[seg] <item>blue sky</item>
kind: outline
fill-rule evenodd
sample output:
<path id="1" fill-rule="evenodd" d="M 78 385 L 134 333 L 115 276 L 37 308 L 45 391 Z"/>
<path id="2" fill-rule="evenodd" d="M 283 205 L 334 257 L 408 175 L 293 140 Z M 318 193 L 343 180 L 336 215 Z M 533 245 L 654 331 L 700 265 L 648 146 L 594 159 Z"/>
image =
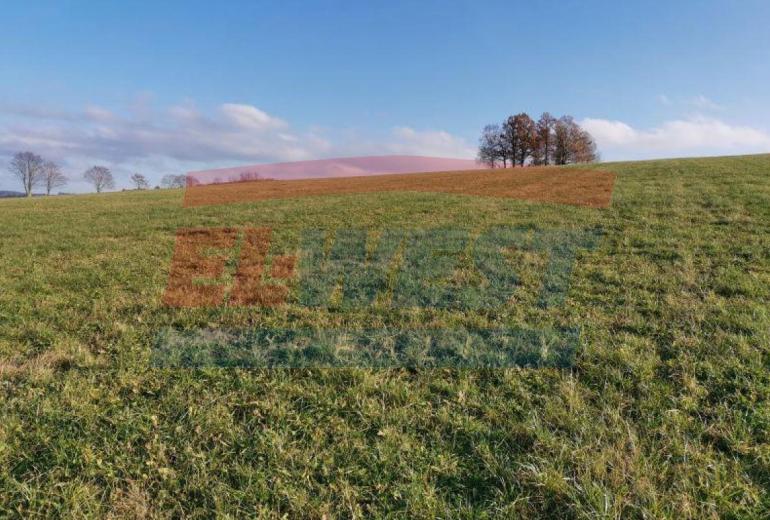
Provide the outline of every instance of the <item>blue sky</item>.
<path id="1" fill-rule="evenodd" d="M 14 150 L 30 149 L 60 162 L 73 179 L 93 163 L 113 168 L 120 186 L 127 186 L 131 171 L 140 171 L 155 181 L 165 174 L 209 167 L 346 155 L 403 153 L 471 157 L 481 127 L 516 111 L 570 113 L 593 133 L 606 160 L 770 151 L 770 3 L 765 0 L 725 1 L 561 1 L 544 2 L 168 2 L 4 2 L 0 49 L 0 166 Z M 0 167 L 0 190 L 17 188 L 5 169 Z M 73 182 L 71 191 L 87 188 L 81 182 Z"/>

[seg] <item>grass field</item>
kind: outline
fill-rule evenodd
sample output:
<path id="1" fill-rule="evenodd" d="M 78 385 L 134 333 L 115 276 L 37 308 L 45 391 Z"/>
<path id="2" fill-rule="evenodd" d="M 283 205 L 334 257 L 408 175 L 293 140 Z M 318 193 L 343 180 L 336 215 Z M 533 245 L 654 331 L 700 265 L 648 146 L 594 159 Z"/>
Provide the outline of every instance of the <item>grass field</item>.
<path id="1" fill-rule="evenodd" d="M 598 164 L 596 170 L 617 173 L 610 208 L 596 208 L 444 193 L 362 193 L 183 208 L 183 192 L 171 190 L 0 201 L 0 517 L 112 517 L 116 518 L 307 517 L 511 518 L 518 515 L 554 518 L 760 518 L 770 514 L 770 156 L 741 157 Z M 292 245 L 301 229 L 355 227 L 374 229 L 449 226 L 474 232 L 496 224 L 558 229 L 602 228 L 604 235 L 596 248 L 579 253 L 563 305 L 542 308 L 537 303 L 544 257 L 524 251 L 510 252 L 521 282 L 506 306 L 484 310 L 392 308 L 381 305 L 309 308 L 294 301 L 275 307 L 172 308 L 162 304 L 178 228 L 270 226 L 277 244 Z M 572 368 L 452 369 L 294 369 L 150 368 L 151 347 L 160 329 L 264 327 L 361 327 L 395 325 L 416 327 L 580 326 L 580 348 Z M 235 259 L 230 258 L 224 277 L 234 278 Z"/>

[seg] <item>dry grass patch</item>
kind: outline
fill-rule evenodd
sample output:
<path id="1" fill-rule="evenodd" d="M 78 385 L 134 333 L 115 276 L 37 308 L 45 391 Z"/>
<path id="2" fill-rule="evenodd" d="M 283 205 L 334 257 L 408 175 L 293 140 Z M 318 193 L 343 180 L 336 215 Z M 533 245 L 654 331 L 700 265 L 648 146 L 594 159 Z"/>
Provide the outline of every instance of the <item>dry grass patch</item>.
<path id="1" fill-rule="evenodd" d="M 375 176 L 285 181 L 267 180 L 217 184 L 188 187 L 185 193 L 184 206 L 189 207 L 278 199 L 331 195 L 401 191 L 434 192 L 519 199 L 523 200 L 602 208 L 609 206 L 615 181 L 615 173 L 583 169 L 567 169 L 552 167 L 517 168 L 425 173 L 379 175 Z"/>

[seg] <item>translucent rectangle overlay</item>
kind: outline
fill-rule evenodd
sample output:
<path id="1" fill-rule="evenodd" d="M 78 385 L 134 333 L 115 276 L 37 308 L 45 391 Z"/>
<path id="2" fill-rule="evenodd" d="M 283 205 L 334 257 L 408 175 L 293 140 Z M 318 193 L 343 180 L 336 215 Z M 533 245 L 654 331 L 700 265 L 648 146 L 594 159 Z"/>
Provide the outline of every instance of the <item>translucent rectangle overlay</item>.
<path id="1" fill-rule="evenodd" d="M 236 330 L 206 329 L 182 331 L 168 327 L 157 334 L 151 353 L 151 366 L 159 368 L 395 368 L 403 367 L 424 368 L 552 368 L 565 369 L 573 366 L 579 345 L 579 329 L 535 329 L 513 328 L 481 329 L 450 328 L 432 329 L 401 329 L 381 328 L 362 330 L 328 329 L 293 329 L 263 328 Z"/>
<path id="2" fill-rule="evenodd" d="M 453 167 L 441 172 L 435 169 L 422 173 L 392 173 L 384 175 L 338 176 L 297 180 L 277 180 L 270 174 L 264 174 L 240 169 L 222 176 L 216 173 L 204 172 L 188 176 L 183 205 L 187 207 L 244 203 L 257 203 L 268 200 L 329 196 L 347 196 L 363 194 L 396 192 L 441 193 L 482 197 L 509 198 L 533 202 L 563 204 L 596 208 L 610 207 L 616 175 L 609 172 L 584 169 L 548 167 L 529 167 L 525 168 L 481 170 L 467 167 L 463 172 Z"/>

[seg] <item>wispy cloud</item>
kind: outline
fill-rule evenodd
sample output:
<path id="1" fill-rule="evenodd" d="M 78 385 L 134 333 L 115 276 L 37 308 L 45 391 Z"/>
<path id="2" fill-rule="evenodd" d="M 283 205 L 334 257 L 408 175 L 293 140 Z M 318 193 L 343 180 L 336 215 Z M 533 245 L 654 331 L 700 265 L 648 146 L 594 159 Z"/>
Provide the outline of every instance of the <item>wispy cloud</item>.
<path id="1" fill-rule="evenodd" d="M 659 94 L 655 99 L 662 105 L 668 107 L 676 107 L 688 109 L 695 109 L 700 112 L 712 112 L 724 110 L 724 107 L 703 94 L 687 98 L 672 98 L 665 94 Z"/>
<path id="2" fill-rule="evenodd" d="M 723 107 L 707 97 L 703 95 L 698 95 L 688 100 L 688 104 L 700 110 L 709 111 L 719 111 L 723 110 Z"/>
<path id="3" fill-rule="evenodd" d="M 119 177 L 127 178 L 136 169 L 158 180 L 165 173 L 181 173 L 191 170 L 248 163 L 259 163 L 313 159 L 338 155 L 383 154 L 391 153 L 472 158 L 476 150 L 462 139 L 440 130 L 419 131 L 409 127 L 396 127 L 385 138 L 373 139 L 358 134 L 331 138 L 333 130 L 297 129 L 285 120 L 250 104 L 226 103 L 205 112 L 189 101 L 158 110 L 153 109 L 146 96 L 123 112 L 116 112 L 93 104 L 76 113 L 50 109 L 8 106 L 0 107 L 0 161 L 15 152 L 28 149 L 60 162 L 74 175 L 93 164 L 104 164 L 114 169 Z M 8 186 L 1 172 L 0 180 L 4 187 Z"/>
<path id="4" fill-rule="evenodd" d="M 324 144 L 316 139 L 303 140 L 283 121 L 249 105 L 223 104 L 212 114 L 202 113 L 191 105 L 174 106 L 148 119 L 138 119 L 132 115 L 119 114 L 97 106 L 90 106 L 79 113 L 37 113 L 30 115 L 20 111 L 12 113 L 16 117 L 0 127 L 0 153 L 6 153 L 25 148 L 33 148 L 39 153 L 57 158 L 76 156 L 86 156 L 114 163 L 155 155 L 164 156 L 182 161 L 251 160 L 255 161 L 288 160 L 308 158 L 322 150 Z"/>
<path id="5" fill-rule="evenodd" d="M 397 127 L 392 130 L 392 140 L 386 147 L 389 153 L 412 155 L 421 155 L 457 158 L 474 158 L 476 149 L 469 145 L 465 140 L 444 131 L 418 131 L 409 127 Z"/>
<path id="6" fill-rule="evenodd" d="M 587 118 L 579 122 L 595 137 L 599 148 L 605 159 L 623 159 L 710 155 L 770 152 L 770 134 L 762 130 L 746 126 L 733 125 L 718 119 L 700 116 L 687 119 L 671 120 L 651 129 L 639 129 L 621 121 L 602 119 Z"/>

